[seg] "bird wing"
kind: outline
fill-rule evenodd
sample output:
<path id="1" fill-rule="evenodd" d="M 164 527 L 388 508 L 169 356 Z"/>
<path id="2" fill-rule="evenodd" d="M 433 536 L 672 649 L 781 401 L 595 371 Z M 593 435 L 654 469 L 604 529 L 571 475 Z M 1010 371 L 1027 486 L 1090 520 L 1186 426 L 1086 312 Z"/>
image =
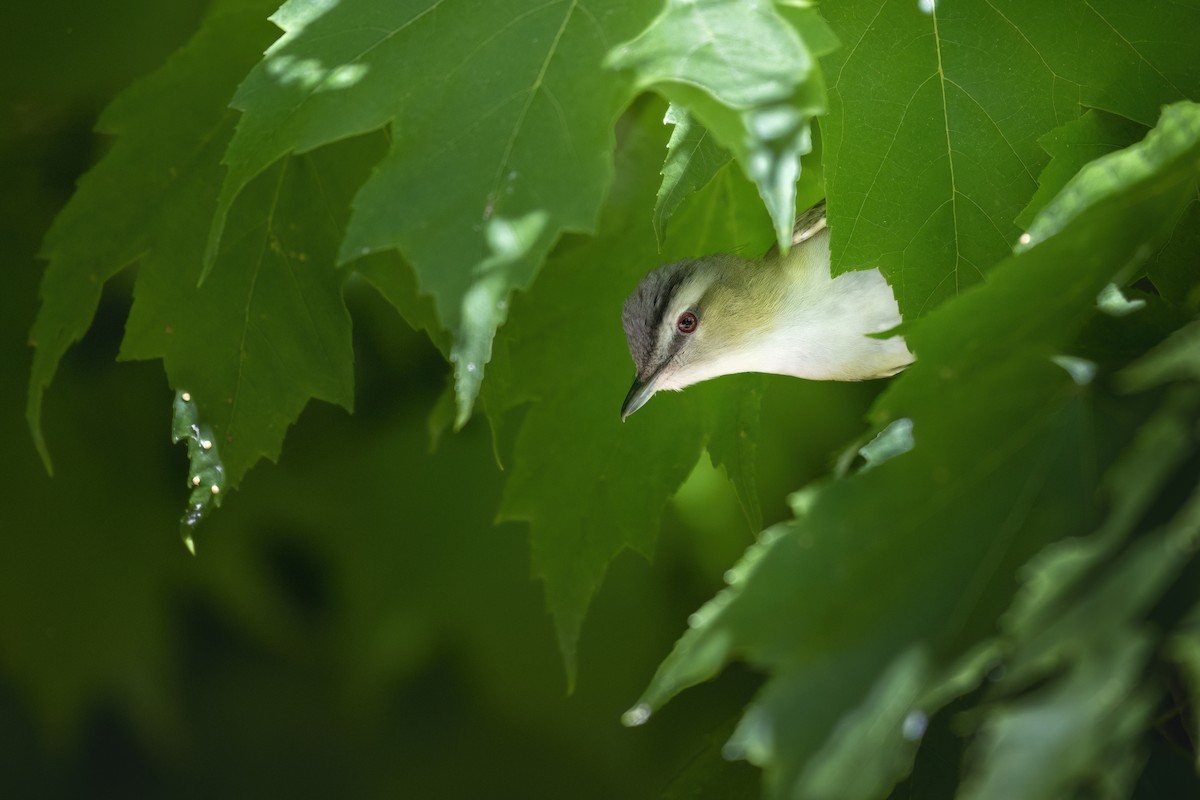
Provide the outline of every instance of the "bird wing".
<path id="1" fill-rule="evenodd" d="M 793 227 L 792 246 L 798 245 L 815 235 L 827 227 L 826 208 L 826 201 L 823 199 L 797 217 Z"/>
<path id="2" fill-rule="evenodd" d="M 827 227 L 826 208 L 826 200 L 822 199 L 797 217 L 794 224 L 791 245 L 796 247 L 811 238 Z M 764 254 L 765 258 L 779 255 L 779 246 L 777 242 Z"/>

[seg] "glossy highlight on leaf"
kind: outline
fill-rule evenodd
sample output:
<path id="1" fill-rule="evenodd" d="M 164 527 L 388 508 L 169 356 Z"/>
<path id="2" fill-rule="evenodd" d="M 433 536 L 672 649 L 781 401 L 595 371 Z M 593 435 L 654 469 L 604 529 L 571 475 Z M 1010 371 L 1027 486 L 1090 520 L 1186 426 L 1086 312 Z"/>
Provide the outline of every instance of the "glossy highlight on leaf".
<path id="1" fill-rule="evenodd" d="M 613 67 L 634 72 L 639 88 L 655 90 L 696 118 L 722 147 L 731 151 L 748 177 L 755 182 L 774 224 L 777 243 L 784 252 L 788 250 L 796 204 L 795 184 L 800 174 L 800 157 L 812 151 L 811 119 L 825 112 L 824 86 L 817 58 L 833 48 L 835 40 L 813 8 L 780 9 L 772 0 L 668 0 L 666 8 L 640 35 L 612 50 L 607 60 Z M 700 185 L 707 168 L 691 175 L 688 166 L 674 163 L 703 142 L 701 138 L 689 147 L 690 132 L 686 126 L 668 154 L 660 207 L 667 212 L 679 181 Z M 709 154 L 694 169 L 713 159 Z"/>
<path id="2" fill-rule="evenodd" d="M 661 170 L 663 180 L 656 198 L 653 220 L 656 235 L 661 247 L 669 219 L 686 197 L 706 185 L 731 158 L 729 152 L 716 144 L 715 138 L 684 109 L 670 106 L 663 122 L 673 126 L 666 159 Z"/>
<path id="3" fill-rule="evenodd" d="M 644 5 L 607 0 L 513 0 L 475 5 L 434 0 L 320 2 L 290 0 L 272 18 L 285 32 L 241 85 L 232 104 L 244 113 L 223 162 L 229 167 L 208 241 L 206 271 L 213 265 L 232 203 L 253 177 L 284 156 L 387 127 L 393 143 L 359 190 L 338 253 L 342 264 L 381 250 L 397 249 L 416 272 L 421 291 L 433 297 L 442 326 L 452 333 L 459 427 L 468 419 L 492 353 L 492 336 L 505 319 L 511 292 L 529 287 L 551 247 L 565 231 L 591 231 L 611 176 L 612 120 L 632 95 L 628 80 L 599 68 L 608 43 L 631 35 L 649 17 Z"/>

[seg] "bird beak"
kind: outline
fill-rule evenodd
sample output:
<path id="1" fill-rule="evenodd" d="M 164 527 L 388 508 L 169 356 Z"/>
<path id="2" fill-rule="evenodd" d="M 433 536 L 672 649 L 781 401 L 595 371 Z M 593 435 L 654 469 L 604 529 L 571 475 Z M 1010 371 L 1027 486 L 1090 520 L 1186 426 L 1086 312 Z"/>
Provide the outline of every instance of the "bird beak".
<path id="1" fill-rule="evenodd" d="M 657 373 L 644 381 L 635 378 L 621 408 L 621 415 L 622 421 L 639 409 L 653 396 L 657 389 Z"/>

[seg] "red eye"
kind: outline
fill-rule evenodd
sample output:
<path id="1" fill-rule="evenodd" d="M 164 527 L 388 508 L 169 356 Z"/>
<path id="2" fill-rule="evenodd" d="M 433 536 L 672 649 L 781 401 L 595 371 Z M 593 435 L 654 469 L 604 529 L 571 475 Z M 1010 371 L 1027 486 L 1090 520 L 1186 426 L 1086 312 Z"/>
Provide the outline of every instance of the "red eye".
<path id="1" fill-rule="evenodd" d="M 677 321 L 677 328 L 680 333 L 687 334 L 694 332 L 698 324 L 697 316 L 692 312 L 688 311 L 681 314 Z"/>

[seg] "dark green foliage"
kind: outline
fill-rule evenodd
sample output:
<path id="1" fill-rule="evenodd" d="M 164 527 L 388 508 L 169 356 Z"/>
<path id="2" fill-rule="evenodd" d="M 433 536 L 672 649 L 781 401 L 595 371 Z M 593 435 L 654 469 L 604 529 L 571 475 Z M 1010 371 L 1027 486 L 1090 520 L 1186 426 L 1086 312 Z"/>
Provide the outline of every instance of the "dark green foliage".
<path id="1" fill-rule="evenodd" d="M 31 325 L 32 367 L 7 346 L 6 376 L 30 375 L 24 410 L 33 438 L 5 461 L 14 495 L 0 529 L 0 711 L 15 710 L 5 736 L 94 746 L 114 724 L 145 782 L 113 785 L 113 794 L 231 793 L 226 773 L 187 759 L 250 765 L 255 733 L 285 731 L 242 792 L 453 795 L 879 798 L 936 787 L 940 798 L 1189 796 L 1196 782 L 1200 539 L 1200 209 L 1200 2 L 1170 2 L 1151 14 L 1117 0 L 848 0 L 817 7 L 795 0 L 503 0 L 287 0 L 215 0 L 204 13 L 179 6 L 181 46 L 88 44 L 155 55 L 72 83 L 49 72 L 14 93 L 0 154 L 14 176 L 2 210 L 11 261 L 46 260 L 36 316 L 28 270 L 17 273 L 5 330 Z M 835 273 L 879 266 L 894 287 L 917 363 L 886 385 L 817 385 L 767 376 L 734 375 L 655 400 L 622 425 L 617 410 L 633 370 L 620 328 L 621 301 L 655 264 L 715 252 L 759 253 L 788 241 L 794 212 L 827 197 Z M 97 103 L 142 71 L 99 115 L 97 148 L 51 138 L 81 129 L 53 104 L 80 91 Z M 39 746 L 14 775 L 36 775 L 68 757 Z M 192 559 L 167 535 L 182 501 Z M 84 769 L 52 788 L 63 796 L 94 782 Z M 34 470 L 35 452 L 60 466 L 54 484 Z M 245 707 L 254 709 L 243 731 L 214 735 Z M 468 422 L 478 404 L 493 435 Z M 64 46 L 63 73 L 84 73 Z M 53 177 L 64 152 L 79 169 Z"/>

